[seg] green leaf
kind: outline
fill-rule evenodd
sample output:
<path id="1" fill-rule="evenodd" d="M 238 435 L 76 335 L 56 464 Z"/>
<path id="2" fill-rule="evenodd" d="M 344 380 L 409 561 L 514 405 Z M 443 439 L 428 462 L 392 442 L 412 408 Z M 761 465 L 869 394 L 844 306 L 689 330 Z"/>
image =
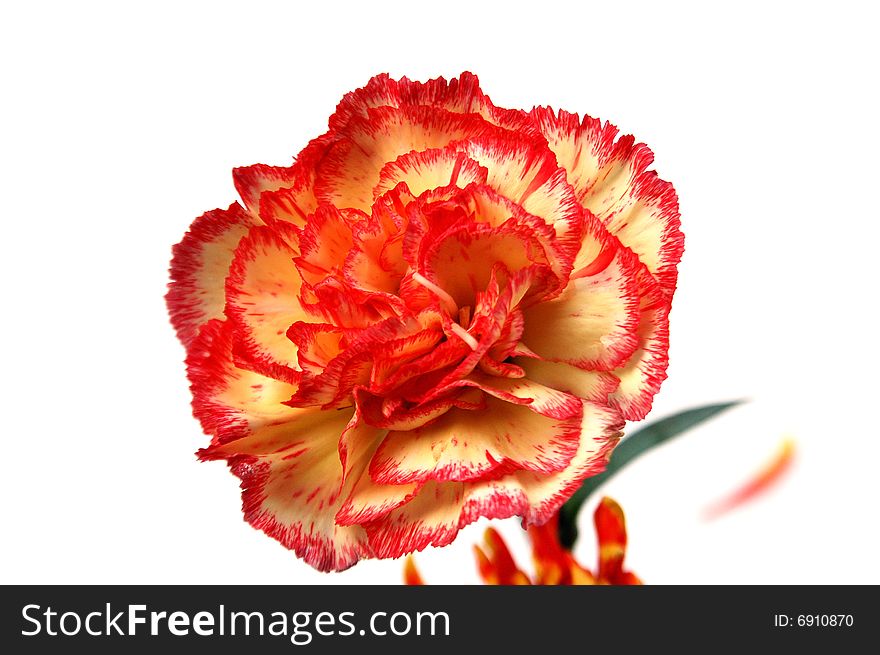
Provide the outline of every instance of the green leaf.
<path id="1" fill-rule="evenodd" d="M 724 411 L 740 404 L 745 401 L 737 400 L 689 409 L 649 424 L 624 437 L 614 450 L 606 470 L 602 473 L 586 479 L 582 485 L 560 509 L 559 534 L 562 545 L 569 549 L 573 547 L 578 535 L 576 522 L 579 511 L 595 490 L 628 464 L 647 451 L 677 436 Z"/>

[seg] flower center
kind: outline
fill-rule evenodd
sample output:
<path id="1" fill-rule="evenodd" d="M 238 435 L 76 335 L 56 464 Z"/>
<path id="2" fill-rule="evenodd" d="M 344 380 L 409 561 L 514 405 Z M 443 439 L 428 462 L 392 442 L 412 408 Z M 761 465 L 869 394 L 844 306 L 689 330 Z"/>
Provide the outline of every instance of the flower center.
<path id="1" fill-rule="evenodd" d="M 414 271 L 412 274 L 412 279 L 432 292 L 441 302 L 446 310 L 449 312 L 450 316 L 454 316 L 459 313 L 459 309 L 453 297 L 440 287 L 429 280 L 419 273 Z"/>
<path id="2" fill-rule="evenodd" d="M 414 271 L 412 274 L 412 279 L 430 291 L 438 298 L 453 320 L 450 326 L 451 331 L 469 346 L 472 350 L 476 350 L 480 342 L 467 331 L 467 327 L 469 327 L 471 310 L 469 306 L 459 308 L 452 296 L 440 287 L 419 273 Z M 459 323 L 454 322 L 457 316 Z"/>

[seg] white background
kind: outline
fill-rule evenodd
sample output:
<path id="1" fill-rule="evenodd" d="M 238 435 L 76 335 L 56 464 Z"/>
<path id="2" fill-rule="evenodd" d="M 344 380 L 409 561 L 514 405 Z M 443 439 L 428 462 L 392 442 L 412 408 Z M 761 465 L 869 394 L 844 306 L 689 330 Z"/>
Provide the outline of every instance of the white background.
<path id="1" fill-rule="evenodd" d="M 398 582 L 401 562 L 366 562 L 343 574 L 320 575 L 241 520 L 237 483 L 222 463 L 198 464 L 192 453 L 207 441 L 190 415 L 182 352 L 168 323 L 163 300 L 170 249 L 196 215 L 235 200 L 229 169 L 252 162 L 287 163 L 311 137 L 320 134 L 340 97 L 382 71 L 421 80 L 471 69 L 498 106 L 523 108 L 547 104 L 608 119 L 655 149 L 657 170 L 679 190 L 687 248 L 672 316 L 672 363 L 652 418 L 705 402 L 748 396 L 752 402 L 645 457 L 606 486 L 629 516 L 631 568 L 650 583 L 879 583 L 877 302 L 878 220 L 878 18 L 870 3 L 735 3 L 727 10 L 703 3 L 542 2 L 237 3 L 4 3 L 0 20 L 2 203 L 2 370 L 2 529 L 0 582 L 205 583 Z M 791 474 L 773 492 L 709 524 L 700 512 L 761 468 L 786 433 L 797 439 L 798 458 Z M 466 529 L 453 546 L 417 557 L 429 582 L 476 582 L 470 548 L 485 526 Z M 578 555 L 591 564 L 595 551 L 586 515 Z M 502 527 L 524 563 L 528 552 L 514 521 Z"/>

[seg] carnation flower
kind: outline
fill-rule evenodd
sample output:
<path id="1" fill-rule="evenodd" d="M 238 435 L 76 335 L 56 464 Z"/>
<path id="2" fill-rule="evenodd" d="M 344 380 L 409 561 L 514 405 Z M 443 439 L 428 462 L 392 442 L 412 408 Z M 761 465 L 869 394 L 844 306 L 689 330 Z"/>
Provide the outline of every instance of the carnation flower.
<path id="1" fill-rule="evenodd" d="M 382 75 L 342 99 L 325 134 L 311 141 L 290 166 L 254 165 L 232 171 L 241 202 L 200 216 L 174 250 L 168 304 L 173 324 L 186 349 L 194 412 L 212 443 L 198 453 L 203 460 L 226 460 L 242 482 L 244 518 L 320 570 L 341 570 L 366 557 L 392 557 L 452 542 L 460 528 L 479 518 L 521 516 L 525 526 L 544 524 L 585 478 L 602 470 L 626 420 L 643 419 L 666 373 L 669 311 L 682 247 L 676 193 L 651 170 L 652 151 L 597 119 L 537 107 L 530 112 L 495 107 L 470 73 L 419 84 Z"/>

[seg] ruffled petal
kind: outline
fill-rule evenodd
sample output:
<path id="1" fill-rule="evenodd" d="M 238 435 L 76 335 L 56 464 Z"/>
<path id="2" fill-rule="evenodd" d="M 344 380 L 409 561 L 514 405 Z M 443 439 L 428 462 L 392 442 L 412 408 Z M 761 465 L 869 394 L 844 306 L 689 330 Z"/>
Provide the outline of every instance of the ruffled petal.
<path id="1" fill-rule="evenodd" d="M 426 334 L 426 340 L 408 338 L 420 331 L 421 326 L 416 320 L 402 321 L 396 318 L 389 318 L 364 329 L 343 331 L 348 333 L 346 345 L 325 365 L 320 373 L 305 379 L 297 394 L 290 400 L 292 406 L 306 406 L 319 405 L 327 409 L 344 404 L 348 406 L 352 405 L 352 397 L 358 387 L 368 387 L 373 373 L 374 362 L 386 356 L 405 356 L 406 352 L 429 348 L 432 341 L 436 341 L 436 336 Z M 291 334 L 300 330 L 296 328 Z"/>
<path id="2" fill-rule="evenodd" d="M 533 239 L 541 244 L 552 268 L 562 280 L 573 267 L 574 236 L 558 239 L 556 229 L 543 218 L 527 212 L 523 207 L 502 195 L 487 185 L 472 184 L 466 190 L 473 204 L 473 216 L 476 221 L 498 227 L 507 224 L 515 225 L 530 232 Z M 579 220 L 575 210 L 571 216 L 571 220 Z"/>
<path id="3" fill-rule="evenodd" d="M 460 517 L 465 485 L 459 482 L 441 483 L 430 481 L 423 485 L 412 500 L 393 510 L 381 519 L 364 523 L 363 527 L 366 532 L 370 546 L 378 558 L 394 558 L 420 550 L 430 546 L 445 546 L 452 542 L 460 530 Z"/>
<path id="4" fill-rule="evenodd" d="M 333 515 L 367 465 L 366 453 L 375 451 L 377 434 L 374 428 L 350 425 L 353 413 L 288 407 L 283 403 L 297 387 L 235 366 L 232 360 L 233 340 L 232 325 L 214 319 L 202 329 L 188 358 L 188 368 L 194 395 L 194 413 L 208 433 L 214 435 L 212 444 L 198 453 L 202 460 L 227 459 L 235 474 L 241 478 L 245 519 L 293 550 L 311 565 L 321 570 L 341 570 L 370 555 L 362 529 L 335 526 Z M 366 433 L 348 440 L 358 445 L 348 457 L 351 483 L 346 487 L 337 445 L 344 434 L 357 428 Z"/>
<path id="5" fill-rule="evenodd" d="M 309 449 L 287 460 L 278 457 L 248 458 L 230 460 L 231 469 L 241 480 L 242 495 L 245 520 L 296 553 L 310 565 L 321 571 L 344 570 L 370 554 L 363 530 L 357 526 L 337 526 L 334 520 L 334 508 L 338 499 L 339 463 L 334 449 Z"/>
<path id="6" fill-rule="evenodd" d="M 634 421 L 643 419 L 651 409 L 654 396 L 667 376 L 669 343 L 669 313 L 670 307 L 664 296 L 660 301 L 649 293 L 643 295 L 638 330 L 638 346 L 623 366 L 612 371 L 613 375 L 619 379 L 619 385 L 608 399 L 619 408 L 627 420 Z"/>
<path id="7" fill-rule="evenodd" d="M 619 150 L 616 144 L 619 131 L 612 125 L 587 116 L 581 121 L 578 115 L 561 110 L 555 114 L 550 108 L 536 107 L 530 114 L 546 139 L 550 149 L 555 155 L 559 165 L 566 171 L 568 180 L 577 193 L 578 201 L 582 203 L 588 192 L 594 188 L 599 179 L 607 176 L 609 162 L 618 155 Z M 631 147 L 632 142 L 630 137 L 626 145 Z"/>
<path id="8" fill-rule="evenodd" d="M 466 502 L 462 511 L 462 525 L 468 524 L 481 516 L 492 518 L 505 518 L 516 515 L 522 517 L 524 527 L 534 524 L 542 524 L 548 520 L 582 483 L 584 479 L 602 472 L 614 447 L 621 437 L 624 421 L 615 409 L 595 403 L 584 402 L 579 444 L 577 451 L 568 466 L 559 472 L 544 474 L 527 471 L 518 471 L 496 480 L 487 480 L 471 483 L 466 496 Z"/>
<path id="9" fill-rule="evenodd" d="M 181 242 L 174 247 L 170 271 L 171 280 L 166 298 L 172 324 L 181 342 L 187 347 L 195 338 L 200 326 L 212 319 L 222 318 L 225 301 L 224 283 L 236 248 L 239 242 L 255 223 L 254 219 L 236 202 L 225 210 L 218 209 L 206 213 L 195 220 Z"/>
<path id="10" fill-rule="evenodd" d="M 233 179 L 234 185 L 246 208 L 254 215 L 259 215 L 260 197 L 264 191 L 272 191 L 294 183 L 296 173 L 293 166 L 274 166 L 262 164 L 256 164 L 249 166 L 233 168 Z"/>
<path id="11" fill-rule="evenodd" d="M 580 426 L 580 413 L 562 418 L 545 416 L 527 406 L 487 397 L 485 409 L 477 411 L 451 408 L 433 421 L 416 429 L 389 432 L 371 460 L 369 471 L 373 480 L 386 484 L 399 484 L 431 480 L 444 481 L 474 480 L 498 470 L 519 469 L 547 472 L 562 470 L 569 464 L 577 449 Z"/>
<path id="12" fill-rule="evenodd" d="M 369 474 L 365 472 L 357 481 L 341 506 L 335 518 L 338 525 L 357 525 L 380 519 L 408 502 L 415 496 L 421 485 L 417 483 L 394 485 L 376 483 Z"/>
<path id="13" fill-rule="evenodd" d="M 431 106 L 462 114 L 475 113 L 494 124 L 509 129 L 520 131 L 537 132 L 526 113 L 519 110 L 509 110 L 496 107 L 481 90 L 477 76 L 469 72 L 463 72 L 459 77 L 447 80 L 441 77 L 423 83 L 403 78 L 395 81 L 387 74 L 378 75 L 372 78 L 366 86 L 345 95 L 330 120 L 330 126 L 334 129 L 344 129 L 353 118 L 366 116 L 371 108 L 380 107 Z"/>
<path id="14" fill-rule="evenodd" d="M 423 239 L 419 270 L 429 279 L 451 296 L 457 307 L 474 307 L 477 294 L 488 287 L 490 277 L 499 265 L 505 269 L 507 276 L 529 268 L 534 264 L 548 264 L 548 259 L 543 248 L 528 229 L 510 222 L 496 228 L 482 223 L 466 223 L 448 230 L 434 239 L 428 236 Z"/>
<path id="15" fill-rule="evenodd" d="M 312 211 L 316 205 L 313 190 L 315 176 L 314 169 L 329 147 L 338 137 L 331 131 L 313 140 L 301 151 L 291 166 L 274 166 L 258 164 L 233 169 L 233 182 L 247 209 L 253 216 L 279 220 L 296 222 Z M 271 194 L 279 190 L 287 190 L 291 192 L 278 197 L 287 199 L 288 203 L 279 203 L 277 208 L 272 200 L 264 207 L 261 200 L 264 193 Z"/>
<path id="16" fill-rule="evenodd" d="M 257 365 L 275 365 L 288 368 L 292 372 L 296 371 L 297 353 L 295 344 L 288 338 L 287 331 L 293 323 L 315 318 L 300 304 L 299 295 L 302 282 L 293 260 L 298 253 L 291 243 L 296 243 L 297 236 L 292 227 L 282 231 L 264 226 L 254 228 L 240 243 L 235 253 L 226 284 L 227 301 L 226 314 L 236 329 L 236 335 L 240 342 L 242 356 Z"/>
<path id="17" fill-rule="evenodd" d="M 318 167 L 315 191 L 318 202 L 327 202 L 339 208 L 353 208 L 368 212 L 373 202 L 373 189 L 380 181 L 381 171 L 388 162 L 393 162 L 401 155 L 414 151 L 443 148 L 453 141 L 475 137 L 498 129 L 475 114 L 456 114 L 434 107 L 417 106 L 400 108 L 382 107 L 369 109 L 367 117 L 355 117 L 348 124 L 340 140 L 332 146 Z"/>
<path id="18" fill-rule="evenodd" d="M 622 243 L 633 250 L 659 283 L 666 294 L 671 296 L 677 286 L 677 267 L 684 251 L 684 237 L 680 229 L 680 219 L 677 196 L 672 184 L 661 179 L 652 170 L 638 175 L 627 192 L 607 215 L 607 226 L 610 232 L 618 237 Z"/>
<path id="19" fill-rule="evenodd" d="M 519 205 L 528 213 L 539 217 L 554 229 L 559 249 L 572 259 L 580 248 L 584 231 L 583 210 L 566 178 L 566 172 L 559 167 L 553 154 L 542 141 L 524 139 L 521 135 L 511 136 L 494 133 L 484 137 L 474 136 L 457 147 L 488 170 L 487 185 L 504 197 Z"/>
<path id="20" fill-rule="evenodd" d="M 297 385 L 236 367 L 233 360 L 233 326 L 228 322 L 215 319 L 205 324 L 193 344 L 187 358 L 187 367 L 193 395 L 193 414 L 200 422 L 205 432 L 213 437 L 213 446 L 244 437 L 254 430 L 272 423 L 288 421 L 295 418 L 297 411 L 283 404 L 297 391 Z"/>
<path id="21" fill-rule="evenodd" d="M 365 421 L 374 426 L 388 430 L 403 432 L 417 429 L 433 421 L 454 407 L 471 410 L 478 409 L 485 409 L 485 403 L 479 390 L 472 388 L 453 388 L 440 398 L 410 406 L 404 399 L 398 396 L 382 398 L 360 389 L 355 389 L 355 397 L 358 408 L 362 411 Z"/>
<path id="22" fill-rule="evenodd" d="M 409 152 L 384 165 L 380 172 L 378 184 L 373 189 L 374 199 L 393 189 L 400 183 L 405 183 L 411 195 L 418 196 L 427 191 L 454 185 L 462 189 L 472 183 L 485 184 L 488 174 L 487 169 L 452 147 Z"/>
<path id="23" fill-rule="evenodd" d="M 243 509 L 246 521 L 280 542 L 318 570 L 344 570 L 362 558 L 373 556 L 362 527 L 336 524 L 335 516 L 364 472 L 368 456 L 375 448 L 375 429 L 358 421 L 353 411 L 324 411 L 317 409 L 299 410 L 295 420 L 266 426 L 241 439 L 215 446 L 202 453 L 205 459 L 227 458 L 233 472 L 241 478 Z M 342 440 L 352 444 L 344 465 L 336 446 Z"/>
<path id="24" fill-rule="evenodd" d="M 431 546 L 443 546 L 452 542 L 460 529 L 482 517 L 498 519 L 521 515 L 525 526 L 545 523 L 570 496 L 586 477 L 603 471 L 611 451 L 621 435 L 623 420 L 615 409 L 585 402 L 578 449 L 570 464 L 560 471 L 547 474 L 521 470 L 496 479 L 467 482 L 427 482 L 410 501 L 392 511 L 384 518 L 363 524 L 376 557 L 398 557 Z"/>
<path id="25" fill-rule="evenodd" d="M 347 257 L 353 246 L 352 232 L 345 218 L 334 206 L 322 205 L 306 224 L 299 237 L 300 255 L 295 261 L 303 279 L 314 286 L 330 277 L 340 275 Z"/>
<path id="26" fill-rule="evenodd" d="M 402 254 L 403 233 L 401 229 L 400 218 L 382 202 L 374 204 L 370 218 L 351 226 L 355 234 L 354 245 L 347 257 L 343 271 L 344 278 L 349 286 L 362 290 L 396 295 L 402 278 L 406 271 L 407 266 Z"/>
<path id="27" fill-rule="evenodd" d="M 525 324 L 522 341 L 529 349 L 545 360 L 566 362 L 588 370 L 610 370 L 624 364 L 638 346 L 639 294 L 636 277 L 639 266 L 625 250 L 619 249 L 603 270 L 581 275 L 571 280 L 562 294 L 555 299 L 529 307 L 524 310 Z"/>
<path id="28" fill-rule="evenodd" d="M 278 222 L 291 223 L 301 227 L 312 213 L 316 210 L 318 204 L 314 190 L 317 164 L 325 155 L 329 147 L 338 139 L 338 135 L 331 131 L 313 140 L 298 154 L 293 165 L 289 168 L 265 167 L 255 166 L 237 170 L 236 187 L 252 212 L 257 212 L 262 220 L 270 225 Z"/>
<path id="29" fill-rule="evenodd" d="M 671 184 L 659 178 L 655 172 L 646 170 L 653 160 L 653 153 L 643 144 L 637 144 L 631 136 L 620 136 L 616 127 L 586 116 L 581 121 L 577 115 L 562 111 L 555 113 L 547 108 L 537 108 L 530 112 L 560 164 L 567 172 L 568 179 L 583 206 L 598 217 L 621 242 L 635 252 L 669 296 L 675 289 L 678 265 L 684 249 L 684 240 L 681 231 L 677 196 Z"/>
<path id="30" fill-rule="evenodd" d="M 618 379 L 613 373 L 602 371 L 589 371 L 561 362 L 552 362 L 533 358 L 519 357 L 513 361 L 521 367 L 528 379 L 545 386 L 572 394 L 586 400 L 602 403 L 608 402 L 609 395 L 617 389 L 620 383 Z"/>

